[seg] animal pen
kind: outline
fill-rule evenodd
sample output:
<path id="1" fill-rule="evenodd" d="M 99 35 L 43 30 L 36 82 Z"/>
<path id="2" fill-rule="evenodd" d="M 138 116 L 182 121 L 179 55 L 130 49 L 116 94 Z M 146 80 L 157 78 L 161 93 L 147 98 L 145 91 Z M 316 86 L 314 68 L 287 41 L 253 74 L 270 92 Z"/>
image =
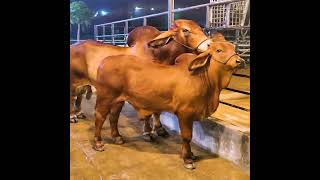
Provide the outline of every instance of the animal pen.
<path id="1" fill-rule="evenodd" d="M 203 27 L 204 32 L 209 36 L 210 36 L 216 32 L 222 32 L 228 41 L 230 41 L 236 45 L 237 51 L 247 62 L 247 68 L 234 74 L 229 87 L 223 91 L 220 97 L 220 105 L 217 111 L 208 119 L 231 127 L 237 131 L 244 133 L 249 137 L 250 133 L 250 0 L 211 0 L 207 3 L 194 6 L 174 9 L 174 0 L 168 0 L 168 11 L 134 18 L 94 25 L 94 36 L 95 40 L 105 43 L 126 46 L 127 37 L 129 32 L 136 27 L 139 26 L 152 24 L 152 18 L 159 17 L 163 17 L 163 20 L 167 21 L 167 26 L 158 28 L 163 31 L 167 30 L 175 19 L 176 15 L 183 12 L 188 12 L 197 11 L 202 8 L 205 8 L 205 27 Z M 247 162 L 235 162 L 247 168 L 249 163 L 248 157 L 242 157 L 250 155 L 241 155 L 241 161 L 245 160 Z M 190 19 L 190 17 L 185 17 L 181 16 L 178 18 L 183 18 Z M 161 118 L 167 119 L 164 114 Z"/>
<path id="2" fill-rule="evenodd" d="M 196 11 L 202 8 L 206 8 L 205 15 L 205 26 L 203 29 L 206 34 L 210 36 L 218 31 L 223 33 L 228 41 L 236 44 L 237 50 L 241 57 L 245 59 L 248 65 L 248 67 L 242 72 L 234 74 L 236 81 L 232 81 L 229 87 L 225 91 L 226 97 L 229 96 L 227 92 L 237 93 L 241 99 L 236 100 L 232 99 L 229 102 L 228 98 L 222 98 L 221 103 L 228 106 L 246 112 L 245 118 L 247 122 L 240 122 L 248 127 L 249 125 L 249 114 L 250 110 L 249 106 L 250 96 L 250 65 L 250 0 L 211 0 L 207 3 L 183 8 L 174 9 L 174 0 L 168 0 L 168 11 L 134 18 L 117 21 L 94 25 L 94 37 L 96 41 L 117 45 L 122 45 L 126 46 L 128 33 L 136 27 L 152 23 L 152 18 L 157 17 L 163 17 L 163 20 L 167 20 L 167 25 L 166 29 L 163 28 L 159 30 L 167 30 L 175 19 L 175 15 L 182 12 L 189 12 Z M 186 19 L 190 19 L 188 16 Z"/>
<path id="3" fill-rule="evenodd" d="M 168 0 L 168 11 L 149 15 L 94 25 L 94 37 L 96 41 L 115 45 L 126 46 L 127 42 L 128 33 L 136 27 L 139 26 L 152 24 L 152 19 L 156 17 L 162 17 L 167 23 L 167 27 L 155 27 L 164 32 L 168 29 L 179 13 L 196 11 L 199 9 L 205 9 L 205 24 L 203 28 L 204 32 L 209 36 L 213 35 L 216 31 L 223 33 L 228 41 L 236 44 L 237 50 L 241 57 L 245 59 L 247 64 L 246 68 L 235 73 L 227 89 L 223 90 L 220 96 L 220 104 L 217 111 L 206 121 L 201 123 L 196 123 L 193 130 L 194 134 L 193 142 L 201 147 L 210 151 L 216 153 L 240 166 L 243 169 L 248 172 L 250 168 L 250 87 L 250 0 L 208 0 L 209 3 L 174 9 L 174 0 Z M 160 116 L 163 124 L 173 130 L 179 130 L 175 116 L 169 113 L 164 113 Z M 190 19 L 189 17 L 179 16 L 179 18 Z"/>

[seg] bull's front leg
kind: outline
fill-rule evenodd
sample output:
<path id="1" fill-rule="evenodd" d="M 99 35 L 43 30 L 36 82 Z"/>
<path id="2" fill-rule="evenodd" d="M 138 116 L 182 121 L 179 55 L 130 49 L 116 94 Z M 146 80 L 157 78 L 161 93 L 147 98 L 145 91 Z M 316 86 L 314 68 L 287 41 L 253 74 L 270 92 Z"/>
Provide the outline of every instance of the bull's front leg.
<path id="1" fill-rule="evenodd" d="M 169 134 L 166 130 L 162 125 L 160 119 L 160 113 L 155 113 L 153 114 L 154 124 L 154 129 L 158 136 L 167 137 L 169 136 Z"/>
<path id="2" fill-rule="evenodd" d="M 178 114 L 179 124 L 181 132 L 182 141 L 181 154 L 182 159 L 183 157 L 184 163 L 184 167 L 188 169 L 193 169 L 195 168 L 195 164 L 194 163 L 195 157 L 192 152 L 191 149 L 190 143 L 192 139 L 193 121 L 193 117 L 192 115 L 185 112 L 184 113 L 180 113 Z"/>

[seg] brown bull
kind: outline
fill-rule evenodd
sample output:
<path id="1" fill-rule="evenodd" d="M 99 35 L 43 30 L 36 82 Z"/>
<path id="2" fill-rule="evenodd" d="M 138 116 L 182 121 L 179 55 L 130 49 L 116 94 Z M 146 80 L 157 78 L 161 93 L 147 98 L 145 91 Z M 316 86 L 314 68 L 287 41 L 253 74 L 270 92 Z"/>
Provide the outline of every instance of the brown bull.
<path id="1" fill-rule="evenodd" d="M 182 139 L 182 156 L 185 168 L 192 169 L 195 167 L 193 161 L 195 157 L 191 151 L 190 142 L 192 138 L 193 121 L 204 119 L 216 111 L 219 104 L 219 96 L 222 89 L 227 87 L 235 70 L 244 65 L 244 62 L 235 51 L 235 46 L 225 40 L 221 34 L 217 34 L 213 42 L 208 50 L 198 56 L 190 53 L 183 54 L 178 57 L 176 65 L 171 66 L 154 63 L 149 61 L 141 62 L 137 56 L 115 56 L 104 59 L 99 67 L 97 77 L 97 100 L 95 116 L 96 116 L 94 141 L 95 139 L 94 150 L 103 151 L 103 144 L 101 136 L 101 129 L 108 113 L 110 117 L 111 132 L 112 138 L 117 138 L 121 137 L 118 131 L 118 118 L 123 102 L 127 101 L 136 109 L 141 120 L 149 117 L 152 113 L 165 111 L 173 113 L 178 116 Z"/>
<path id="2" fill-rule="evenodd" d="M 206 50 L 211 41 L 207 39 L 207 38 L 199 26 L 195 22 L 188 20 L 176 20 L 169 31 L 161 33 L 155 28 L 148 26 L 141 28 L 139 28 L 131 33 L 128 39 L 128 43 L 130 47 L 121 47 L 104 44 L 93 41 L 87 41 L 71 46 L 70 63 L 70 79 L 71 83 L 70 88 L 71 88 L 70 103 L 70 113 L 73 120 L 76 120 L 74 107 L 74 96 L 76 96 L 76 88 L 80 86 L 89 85 L 89 84 L 95 86 L 97 69 L 101 61 L 106 57 L 118 55 L 133 55 L 138 56 L 141 61 L 145 60 L 149 61 L 151 60 L 163 64 L 173 64 L 176 57 L 181 54 L 187 52 L 202 52 Z M 167 134 L 160 122 L 159 115 L 160 112 L 155 114 L 156 119 L 155 124 L 155 128 L 158 134 Z M 80 107 L 81 98 L 77 104 Z M 149 124 L 147 121 L 145 127 Z"/>

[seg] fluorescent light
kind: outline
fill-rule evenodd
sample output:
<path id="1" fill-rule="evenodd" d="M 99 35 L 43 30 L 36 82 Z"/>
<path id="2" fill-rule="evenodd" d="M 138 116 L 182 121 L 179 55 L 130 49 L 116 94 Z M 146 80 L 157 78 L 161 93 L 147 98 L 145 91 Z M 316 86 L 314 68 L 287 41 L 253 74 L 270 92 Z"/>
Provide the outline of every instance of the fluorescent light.
<path id="1" fill-rule="evenodd" d="M 109 13 L 103 10 L 101 10 L 101 15 L 104 16 L 108 14 Z"/>

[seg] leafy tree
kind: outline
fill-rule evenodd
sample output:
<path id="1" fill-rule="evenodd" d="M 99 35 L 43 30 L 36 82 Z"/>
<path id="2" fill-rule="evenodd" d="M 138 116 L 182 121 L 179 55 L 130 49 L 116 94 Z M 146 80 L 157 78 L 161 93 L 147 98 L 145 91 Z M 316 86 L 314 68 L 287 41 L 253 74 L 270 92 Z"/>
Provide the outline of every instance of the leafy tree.
<path id="1" fill-rule="evenodd" d="M 70 3 L 70 24 L 77 24 L 78 27 L 77 32 L 77 39 L 79 42 L 80 38 L 80 30 L 82 29 L 83 32 L 84 28 L 84 27 L 88 27 L 90 24 L 91 19 L 94 17 L 94 14 L 83 1 L 77 1 Z M 80 26 L 83 25 L 85 26 Z M 70 27 L 71 29 L 71 26 Z"/>

